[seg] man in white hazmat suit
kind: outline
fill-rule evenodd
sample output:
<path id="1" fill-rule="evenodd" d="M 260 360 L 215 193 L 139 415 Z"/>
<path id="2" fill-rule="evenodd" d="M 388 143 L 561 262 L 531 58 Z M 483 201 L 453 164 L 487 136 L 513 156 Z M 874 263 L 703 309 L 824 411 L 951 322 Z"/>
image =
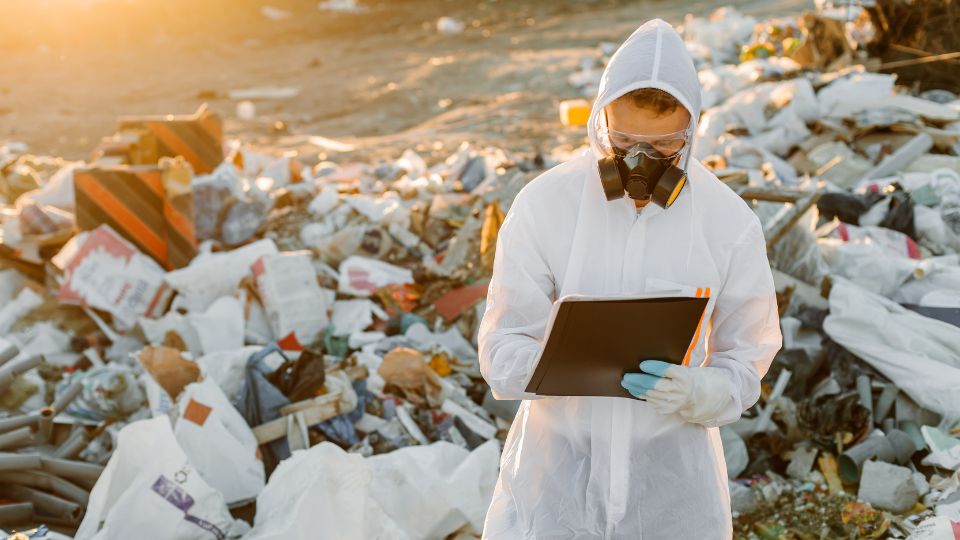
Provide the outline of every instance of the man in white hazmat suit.
<path id="1" fill-rule="evenodd" d="M 692 138 L 700 111 L 701 90 L 693 63 L 679 35 L 664 21 L 654 19 L 638 28 L 609 60 L 587 125 L 591 150 L 547 171 L 524 187 L 514 202 L 499 233 L 493 275 L 479 335 L 480 368 L 496 399 L 523 399 L 504 446 L 499 480 L 486 518 L 484 539 L 724 539 L 733 536 L 726 471 L 718 427 L 736 421 L 759 397 L 760 383 L 781 343 L 775 293 L 760 222 L 747 204 L 690 155 Z M 624 375 L 623 386 L 640 399 L 585 397 L 543 397 L 524 392 L 540 349 L 553 301 L 567 294 L 625 295 L 659 293 L 664 295 L 707 296 L 709 300 L 695 340 L 681 366 L 644 361 L 641 374 Z M 677 150 L 672 162 L 686 172 L 686 183 L 665 208 L 626 197 L 606 198 L 597 163 L 620 145 L 614 139 L 632 129 L 628 143 L 639 148 L 655 148 L 663 155 Z M 623 115 L 630 110 L 619 97 L 652 93 L 680 103 L 669 115 L 639 109 L 636 118 Z M 679 136 L 663 131 L 678 118 L 688 124 Z"/>

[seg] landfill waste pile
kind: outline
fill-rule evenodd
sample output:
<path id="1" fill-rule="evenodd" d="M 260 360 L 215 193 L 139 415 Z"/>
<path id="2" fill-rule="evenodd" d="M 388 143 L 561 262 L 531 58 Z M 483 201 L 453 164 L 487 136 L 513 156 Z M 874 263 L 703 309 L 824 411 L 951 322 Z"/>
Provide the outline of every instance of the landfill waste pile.
<path id="1" fill-rule="evenodd" d="M 335 162 L 257 148 L 224 137 L 220 118 L 203 107 L 192 115 L 122 118 L 85 163 L 34 155 L 20 142 L 0 146 L 0 337 L 0 527 L 20 538 L 304 539 L 309 538 L 478 538 L 497 476 L 500 446 L 519 404 L 493 399 L 479 372 L 476 340 L 500 225 L 518 191 L 540 172 L 587 148 L 558 148 L 550 155 L 513 155 L 509 149 L 461 147 L 438 161 L 409 148 L 393 161 L 368 162 L 346 151 Z M 694 152 L 725 183 L 750 203 L 762 220 L 777 289 L 784 345 L 765 380 L 761 400 L 739 421 L 722 429 L 736 537 L 771 539 L 868 538 L 957 539 L 960 526 L 960 101 L 950 90 L 907 88 L 868 51 L 886 33 L 872 22 L 877 8 L 824 5 L 801 16 L 759 20 L 730 8 L 683 20 L 682 33 L 697 64 L 706 104 Z M 604 43 L 569 76 L 572 93 L 592 97 L 613 43 Z M 564 123 L 580 131 L 589 101 L 571 100 L 560 105 Z"/>

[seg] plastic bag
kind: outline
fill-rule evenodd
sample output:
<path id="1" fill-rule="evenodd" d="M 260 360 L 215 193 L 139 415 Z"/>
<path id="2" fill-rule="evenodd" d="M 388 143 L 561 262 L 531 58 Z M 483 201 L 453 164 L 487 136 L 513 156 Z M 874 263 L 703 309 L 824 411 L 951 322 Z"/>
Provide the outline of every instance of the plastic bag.
<path id="1" fill-rule="evenodd" d="M 265 473 L 256 438 L 244 419 L 233 406 L 218 385 L 210 378 L 187 386 L 178 402 L 179 417 L 174 427 L 174 433 L 182 448 L 205 481 L 222 493 L 228 505 L 255 498 L 265 485 Z"/>
<path id="2" fill-rule="evenodd" d="M 244 522 L 235 520 L 230 516 L 222 495 L 208 485 L 200 476 L 176 441 L 167 416 L 132 423 L 120 430 L 117 447 L 91 493 L 85 516 L 75 536 L 76 540 L 129 538 L 175 540 L 199 540 L 237 538 L 249 527 Z"/>
<path id="3" fill-rule="evenodd" d="M 275 343 L 252 355 L 247 361 L 245 371 L 245 378 L 240 390 L 233 398 L 232 403 L 241 412 L 248 426 L 253 428 L 280 417 L 280 409 L 291 403 L 281 392 L 267 380 L 262 370 L 265 370 L 262 361 L 271 354 L 279 353 L 282 357 L 282 353 Z M 267 444 L 263 453 L 263 461 L 268 470 L 272 470 L 276 464 L 290 456 L 290 450 L 286 439 L 280 439 Z"/>
<path id="4" fill-rule="evenodd" d="M 493 439 L 470 452 L 454 444 L 439 442 L 426 446 L 407 447 L 385 454 L 376 455 L 366 459 L 372 474 L 370 496 L 377 501 L 384 512 L 412 538 L 442 538 L 468 524 L 476 531 L 482 530 L 484 520 L 497 478 L 500 452 L 499 443 Z"/>
<path id="5" fill-rule="evenodd" d="M 851 280 L 863 288 L 887 297 L 892 297 L 904 283 L 914 275 L 920 265 L 920 251 L 916 243 L 904 234 L 893 230 L 879 227 L 858 227 L 841 223 L 829 225 L 834 229 L 829 230 L 822 228 L 818 232 L 825 237 L 817 241 L 825 260 L 833 273 Z"/>
<path id="6" fill-rule="evenodd" d="M 365 459 L 356 454 L 348 454 L 335 445 L 325 442 L 306 450 L 297 451 L 279 465 L 258 499 L 255 526 L 244 540 L 311 540 L 316 538 L 400 540 L 404 539 L 443 538 L 466 525 L 480 531 L 497 477 L 499 447 L 497 441 L 491 441 L 471 452 L 444 441 L 425 446 L 413 446 Z"/>
<path id="7" fill-rule="evenodd" d="M 882 373 L 921 406 L 942 415 L 942 425 L 951 426 L 960 419 L 960 394 L 956 390 L 960 385 L 960 329 L 939 321 L 919 315 L 893 302 L 839 278 L 832 286 L 829 300 L 830 312 L 824 322 L 824 331 L 835 341 Z"/>
<path id="8" fill-rule="evenodd" d="M 810 284 L 818 284 L 828 274 L 830 269 L 821 252 L 812 229 L 816 219 L 816 212 L 812 210 L 804 214 L 798 221 L 771 249 L 769 255 L 772 266 L 789 275 Z M 772 214 L 770 209 L 774 206 L 760 206 L 765 214 Z M 762 220 L 771 217 L 760 214 Z"/>
<path id="9" fill-rule="evenodd" d="M 335 538 L 343 540 L 406 540 L 410 539 L 383 512 L 379 505 L 369 497 L 370 470 L 360 455 L 347 453 L 331 443 L 324 442 L 307 450 L 296 451 L 291 457 L 281 462 L 271 476 L 270 480 L 257 499 L 255 525 L 243 540 L 311 540 L 319 538 Z"/>

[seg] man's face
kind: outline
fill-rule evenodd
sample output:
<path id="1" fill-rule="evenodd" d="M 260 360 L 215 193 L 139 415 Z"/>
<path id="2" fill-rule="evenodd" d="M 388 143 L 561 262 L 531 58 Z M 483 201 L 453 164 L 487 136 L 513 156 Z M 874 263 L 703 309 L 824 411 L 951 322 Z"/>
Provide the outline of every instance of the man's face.
<path id="1" fill-rule="evenodd" d="M 680 106 L 670 113 L 663 114 L 653 109 L 636 106 L 629 97 L 615 100 L 605 107 L 608 128 L 615 131 L 629 134 L 651 136 L 671 134 L 689 128 L 690 114 L 684 107 Z M 668 155 L 673 153 L 668 146 L 654 143 L 654 147 L 663 154 Z"/>

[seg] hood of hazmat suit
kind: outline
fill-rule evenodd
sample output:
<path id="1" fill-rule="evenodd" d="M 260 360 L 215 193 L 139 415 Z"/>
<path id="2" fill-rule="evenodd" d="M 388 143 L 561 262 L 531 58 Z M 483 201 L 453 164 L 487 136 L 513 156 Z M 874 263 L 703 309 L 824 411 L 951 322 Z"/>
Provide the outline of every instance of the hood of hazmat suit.
<path id="1" fill-rule="evenodd" d="M 676 97 L 690 112 L 693 129 L 700 113 L 701 90 L 693 63 L 679 34 L 663 20 L 652 20 L 639 27 L 609 59 L 588 124 L 591 149 L 543 173 L 524 187 L 513 203 L 499 233 L 493 275 L 479 332 L 480 368 L 496 399 L 523 399 L 502 452 L 500 477 L 485 522 L 484 539 L 724 539 L 733 536 L 727 477 L 718 426 L 733 422 L 759 399 L 760 383 L 781 343 L 775 291 L 759 220 L 747 204 L 687 152 L 682 161 L 689 181 L 669 210 L 649 203 L 639 214 L 630 198 L 606 201 L 596 167 L 602 153 L 596 130 L 604 124 L 603 107 L 626 92 L 643 87 L 657 87 Z M 684 363 L 694 369 L 718 369 L 731 380 L 734 391 L 729 409 L 707 425 L 687 423 L 675 415 L 661 415 L 645 402 L 628 398 L 544 397 L 524 392 L 541 347 L 552 303 L 564 295 L 635 295 L 709 296 L 703 320 Z"/>

